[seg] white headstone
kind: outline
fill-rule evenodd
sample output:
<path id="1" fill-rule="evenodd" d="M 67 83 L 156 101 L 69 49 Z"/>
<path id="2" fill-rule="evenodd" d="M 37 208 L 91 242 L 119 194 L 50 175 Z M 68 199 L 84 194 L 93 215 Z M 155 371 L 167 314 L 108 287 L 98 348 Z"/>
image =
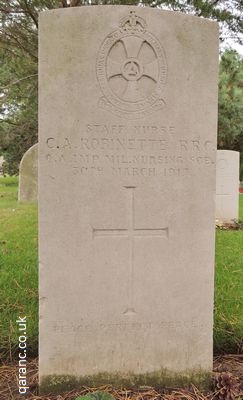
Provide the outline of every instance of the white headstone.
<path id="1" fill-rule="evenodd" d="M 40 215 L 40 378 L 42 391 L 73 387 L 78 383 L 93 384 L 109 383 L 162 385 L 189 379 L 202 381 L 212 368 L 214 237 L 214 208 L 217 106 L 218 30 L 216 22 L 171 12 L 163 12 L 156 9 L 119 6 L 95 6 L 45 12 L 40 14 Z"/>
<path id="2" fill-rule="evenodd" d="M 223 222 L 231 222 L 234 220 L 238 220 L 239 216 L 239 179 L 240 157 L 240 153 L 235 151 L 225 150 L 217 150 L 217 157 L 216 180 L 216 219 L 217 219 Z"/>
<path id="3" fill-rule="evenodd" d="M 29 148 L 26 152 L 22 158 L 19 168 L 19 179 L 18 200 L 21 202 L 32 202 L 37 201 L 38 191 L 38 143 Z"/>

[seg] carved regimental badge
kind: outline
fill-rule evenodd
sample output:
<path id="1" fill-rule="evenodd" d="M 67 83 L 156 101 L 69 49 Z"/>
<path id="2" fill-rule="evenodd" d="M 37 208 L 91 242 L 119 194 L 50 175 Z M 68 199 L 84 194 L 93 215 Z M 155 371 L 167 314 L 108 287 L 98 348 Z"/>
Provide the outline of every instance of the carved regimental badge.
<path id="1" fill-rule="evenodd" d="M 164 51 L 159 41 L 154 35 L 147 31 L 146 21 L 131 11 L 128 16 L 121 20 L 118 29 L 110 34 L 105 40 L 100 49 L 97 61 L 97 76 L 102 91 L 104 95 L 99 101 L 99 106 L 116 114 L 128 118 L 138 118 L 151 113 L 160 109 L 166 104 L 162 97 L 163 89 L 166 82 L 167 66 Z"/>

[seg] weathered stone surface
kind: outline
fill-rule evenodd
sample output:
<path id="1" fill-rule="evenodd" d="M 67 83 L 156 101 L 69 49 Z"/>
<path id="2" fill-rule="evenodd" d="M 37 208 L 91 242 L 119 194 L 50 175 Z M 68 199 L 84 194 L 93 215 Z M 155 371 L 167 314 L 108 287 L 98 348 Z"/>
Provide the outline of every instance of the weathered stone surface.
<path id="1" fill-rule="evenodd" d="M 30 202 L 37 201 L 38 193 L 38 143 L 29 148 L 26 152 L 22 158 L 19 168 L 19 181 L 18 200 L 22 202 Z"/>
<path id="2" fill-rule="evenodd" d="M 215 199 L 215 166 L 216 148 L 218 43 L 216 23 L 198 18 L 153 9 L 119 6 L 96 6 L 46 12 L 40 15 L 40 205 L 40 373 L 41 387 L 47 389 L 60 384 L 73 386 L 78 382 L 110 382 L 136 384 L 180 382 L 194 374 L 195 381 L 212 370 L 213 288 Z"/>
<path id="3" fill-rule="evenodd" d="M 216 219 L 225 222 L 232 222 L 232 220 L 238 220 L 239 216 L 239 179 L 240 157 L 240 153 L 235 151 L 225 150 L 217 150 L 217 156 L 216 179 Z"/>

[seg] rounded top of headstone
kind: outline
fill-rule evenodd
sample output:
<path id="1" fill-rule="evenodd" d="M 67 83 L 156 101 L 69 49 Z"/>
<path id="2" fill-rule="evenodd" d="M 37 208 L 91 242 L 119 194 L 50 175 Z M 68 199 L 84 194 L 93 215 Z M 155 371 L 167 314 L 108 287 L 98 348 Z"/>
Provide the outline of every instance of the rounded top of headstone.
<path id="1" fill-rule="evenodd" d="M 34 158 L 35 156 L 37 161 L 36 153 L 38 152 L 38 143 L 35 144 L 28 149 L 24 154 L 22 158 L 19 166 L 19 170 L 21 170 L 23 165 L 25 162 L 27 158 L 32 157 L 33 154 Z"/>
<path id="2" fill-rule="evenodd" d="M 38 164 L 38 143 L 36 143 L 26 151 L 20 163 L 19 170 L 19 183 L 18 200 L 23 202 L 32 201 L 37 201 L 37 186 Z"/>
<path id="3" fill-rule="evenodd" d="M 217 150 L 217 153 L 221 155 L 222 153 L 222 155 L 225 154 L 225 155 L 229 154 L 234 155 L 232 154 L 239 155 L 240 153 L 240 152 L 232 150 Z"/>
<path id="4" fill-rule="evenodd" d="M 222 168 L 221 169 L 227 166 L 230 161 L 232 164 L 232 161 L 238 164 L 239 162 L 240 156 L 240 152 L 231 150 L 217 150 L 217 164 L 218 168 Z"/>
<path id="5" fill-rule="evenodd" d="M 148 7 L 141 7 L 134 5 L 107 5 L 92 5 L 92 7 L 89 5 L 85 5 L 78 7 L 73 7 L 54 9 L 42 11 L 39 12 L 39 16 L 42 17 L 42 15 L 52 14 L 61 15 L 59 14 L 66 15 L 81 13 L 96 14 L 99 18 L 99 14 L 102 14 L 102 9 L 105 14 L 114 12 L 116 13 L 128 10 L 130 13 L 130 18 L 124 17 L 124 24 L 131 19 L 135 22 L 134 15 L 133 15 L 138 9 L 140 14 L 141 13 L 147 14 L 152 13 L 161 15 L 162 13 L 170 17 L 186 19 L 196 20 L 201 23 L 209 23 L 213 25 L 218 26 L 218 22 L 208 18 L 202 18 L 197 16 L 191 15 L 186 14 L 182 12 L 168 10 L 164 10 L 156 8 Z M 145 28 L 145 26 L 143 27 L 143 22 L 137 19 L 134 26 L 138 26 Z M 121 27 L 125 27 L 124 26 L 121 22 Z"/>

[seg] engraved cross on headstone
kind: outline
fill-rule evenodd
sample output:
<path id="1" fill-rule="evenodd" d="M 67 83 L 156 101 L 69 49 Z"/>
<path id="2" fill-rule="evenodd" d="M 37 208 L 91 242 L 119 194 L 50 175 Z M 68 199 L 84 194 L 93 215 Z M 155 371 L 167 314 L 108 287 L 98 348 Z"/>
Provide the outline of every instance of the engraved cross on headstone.
<path id="1" fill-rule="evenodd" d="M 128 308 L 124 312 L 124 314 L 127 315 L 136 313 L 134 306 L 134 239 L 140 237 L 150 238 L 153 237 L 164 237 L 168 239 L 169 235 L 169 227 L 157 228 L 139 228 L 135 227 L 135 223 L 134 216 L 135 212 L 134 207 L 134 196 L 135 186 L 126 186 L 128 197 L 128 228 L 124 229 L 101 229 L 93 228 L 93 238 L 98 237 L 105 237 L 110 236 L 125 237 L 129 239 L 129 300 L 129 304 Z"/>

